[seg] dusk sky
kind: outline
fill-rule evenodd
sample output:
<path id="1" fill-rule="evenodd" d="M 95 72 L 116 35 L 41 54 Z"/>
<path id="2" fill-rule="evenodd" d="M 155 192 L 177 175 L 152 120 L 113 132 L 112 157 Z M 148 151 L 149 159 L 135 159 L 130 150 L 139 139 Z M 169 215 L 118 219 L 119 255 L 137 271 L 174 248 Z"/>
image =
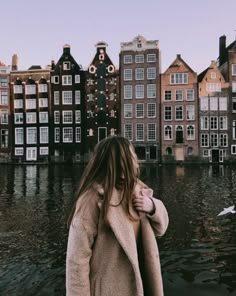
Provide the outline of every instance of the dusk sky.
<path id="1" fill-rule="evenodd" d="M 139 34 L 150 40 L 158 40 L 161 52 L 161 71 L 165 71 L 175 58 L 176 54 L 180 54 L 187 64 L 195 71 L 199 73 L 209 66 L 210 62 L 217 59 L 219 52 L 219 39 L 220 35 L 226 35 L 227 45 L 235 40 L 236 20 L 235 22 L 236 0 L 226 0 L 222 1 L 216 0 L 147 0 L 143 1 L 131 0 L 121 0 L 115 1 L 109 0 L 91 1 L 69 0 L 64 1 L 56 0 L 44 0 L 38 1 L 28 0 L 12 1 L 1 1 L 0 6 L 1 39 L 0 48 L 0 60 L 7 65 L 11 65 L 11 58 L 13 54 L 17 54 L 19 58 L 19 70 L 27 69 L 32 65 L 40 65 L 44 67 L 54 59 L 56 63 L 62 54 L 64 44 L 70 44 L 72 54 L 76 61 L 86 69 L 91 62 L 96 52 L 95 44 L 99 41 L 105 41 L 108 45 L 107 52 L 114 64 L 118 66 L 120 43 L 132 41 Z"/>

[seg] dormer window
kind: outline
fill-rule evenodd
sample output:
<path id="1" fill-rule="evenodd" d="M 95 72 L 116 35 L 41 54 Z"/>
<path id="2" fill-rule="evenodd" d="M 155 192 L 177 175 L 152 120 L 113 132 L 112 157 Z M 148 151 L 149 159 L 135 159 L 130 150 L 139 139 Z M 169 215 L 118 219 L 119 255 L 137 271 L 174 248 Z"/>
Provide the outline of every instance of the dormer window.
<path id="1" fill-rule="evenodd" d="M 142 45 L 143 44 L 139 43 L 137 44 L 137 48 L 141 49 L 142 47 Z"/>

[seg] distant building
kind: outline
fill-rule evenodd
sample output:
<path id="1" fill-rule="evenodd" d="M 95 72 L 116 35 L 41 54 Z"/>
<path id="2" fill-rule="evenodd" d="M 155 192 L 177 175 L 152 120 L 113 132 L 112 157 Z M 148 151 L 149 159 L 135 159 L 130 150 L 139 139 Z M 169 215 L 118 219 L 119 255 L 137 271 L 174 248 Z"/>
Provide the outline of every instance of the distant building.
<path id="1" fill-rule="evenodd" d="M 160 107 L 160 61 L 159 40 L 147 40 L 142 36 L 139 35 L 130 42 L 121 42 L 120 61 L 120 86 L 121 108 L 121 133 L 132 142 L 139 160 L 148 161 L 158 161 L 160 158 Z"/>
<path id="2" fill-rule="evenodd" d="M 33 66 L 26 70 L 18 70 L 15 56 L 13 56 L 12 70 L 10 73 L 10 96 L 11 110 L 12 142 L 12 160 L 16 162 L 48 162 L 50 153 L 49 144 L 50 112 L 50 69 L 42 69 L 41 66 Z"/>
<path id="3" fill-rule="evenodd" d="M 4 161 L 8 162 L 10 160 L 11 156 L 10 151 L 11 153 L 10 146 L 11 133 L 10 126 L 10 110 L 9 89 L 9 75 L 10 69 L 4 64 L 0 61 L 0 161 Z"/>
<path id="4" fill-rule="evenodd" d="M 119 89 L 119 74 L 107 53 L 107 44 L 104 42 L 97 42 L 96 47 L 97 51 L 86 73 L 86 141 L 89 155 L 93 150 L 95 145 L 104 138 L 110 135 L 115 135 L 121 132 L 119 122 L 120 112 Z"/>
<path id="5" fill-rule="evenodd" d="M 198 156 L 198 107 L 197 84 L 197 75 L 182 58 L 181 55 L 178 54 L 175 60 L 161 76 L 161 129 L 162 139 L 161 143 L 162 147 L 162 160 L 165 162 L 195 160 Z"/>
<path id="6" fill-rule="evenodd" d="M 230 150 L 229 139 L 230 135 L 229 122 L 229 103 L 228 88 L 229 84 L 225 80 L 217 66 L 216 62 L 212 61 L 210 66 L 198 75 L 199 101 L 199 109 L 200 131 L 199 135 L 200 149 L 199 153 L 200 159 L 209 162 L 223 162 L 230 159 Z"/>
<path id="7" fill-rule="evenodd" d="M 236 160 L 236 40 L 226 47 L 226 36 L 224 35 L 219 38 L 219 49 L 218 66 L 226 81 L 229 82 L 229 112 L 228 116 L 229 124 L 228 122 L 229 134 L 229 138 L 230 156 L 231 160 Z"/>
<path id="8" fill-rule="evenodd" d="M 50 135 L 51 147 L 51 160 L 54 162 L 78 162 L 83 161 L 85 138 L 85 105 L 84 98 L 85 94 L 84 89 L 84 72 L 81 66 L 77 64 L 70 52 L 70 46 L 66 44 L 63 48 L 63 53 L 57 63 L 52 62 L 51 77 L 51 92 L 52 96 L 51 105 L 51 131 Z"/>

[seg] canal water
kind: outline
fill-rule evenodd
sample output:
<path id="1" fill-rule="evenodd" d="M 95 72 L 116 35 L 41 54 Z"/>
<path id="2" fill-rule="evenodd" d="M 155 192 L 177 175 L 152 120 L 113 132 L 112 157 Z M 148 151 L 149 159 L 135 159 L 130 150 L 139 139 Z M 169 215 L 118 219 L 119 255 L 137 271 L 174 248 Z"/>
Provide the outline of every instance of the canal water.
<path id="1" fill-rule="evenodd" d="M 143 181 L 153 188 L 156 196 L 163 200 L 169 212 L 170 224 L 166 235 L 158 241 L 160 252 L 165 292 L 165 296 L 217 296 L 236 295 L 236 214 L 216 216 L 222 209 L 236 204 L 236 167 L 218 166 L 170 166 L 142 165 L 141 170 Z M 83 166 L 65 166 L 61 165 L 47 166 L 38 166 L 30 165 L 24 166 L 0 165 L 0 295 L 5 296 L 65 296 L 65 261 L 67 237 L 66 221 L 83 171 Z"/>

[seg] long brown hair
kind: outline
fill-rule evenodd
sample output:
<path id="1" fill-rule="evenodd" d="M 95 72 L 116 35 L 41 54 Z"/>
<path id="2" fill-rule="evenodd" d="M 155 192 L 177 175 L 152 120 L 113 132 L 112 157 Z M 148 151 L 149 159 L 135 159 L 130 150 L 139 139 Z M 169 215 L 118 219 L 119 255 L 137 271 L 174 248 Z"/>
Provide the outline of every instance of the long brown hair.
<path id="1" fill-rule="evenodd" d="M 132 218 L 132 216 L 129 210 L 129 203 L 136 182 L 139 177 L 139 170 L 136 159 L 134 159 L 134 153 L 130 152 L 134 149 L 129 140 L 121 136 L 109 136 L 98 143 L 94 150 L 93 156 L 87 165 L 82 176 L 76 201 L 72 209 L 68 222 L 69 227 L 76 209 L 76 203 L 79 197 L 83 195 L 87 191 L 95 184 L 101 185 L 104 190 L 104 219 L 106 219 L 110 203 L 112 192 L 115 187 L 122 192 L 122 197 L 120 204 L 125 200 L 127 215 Z"/>

